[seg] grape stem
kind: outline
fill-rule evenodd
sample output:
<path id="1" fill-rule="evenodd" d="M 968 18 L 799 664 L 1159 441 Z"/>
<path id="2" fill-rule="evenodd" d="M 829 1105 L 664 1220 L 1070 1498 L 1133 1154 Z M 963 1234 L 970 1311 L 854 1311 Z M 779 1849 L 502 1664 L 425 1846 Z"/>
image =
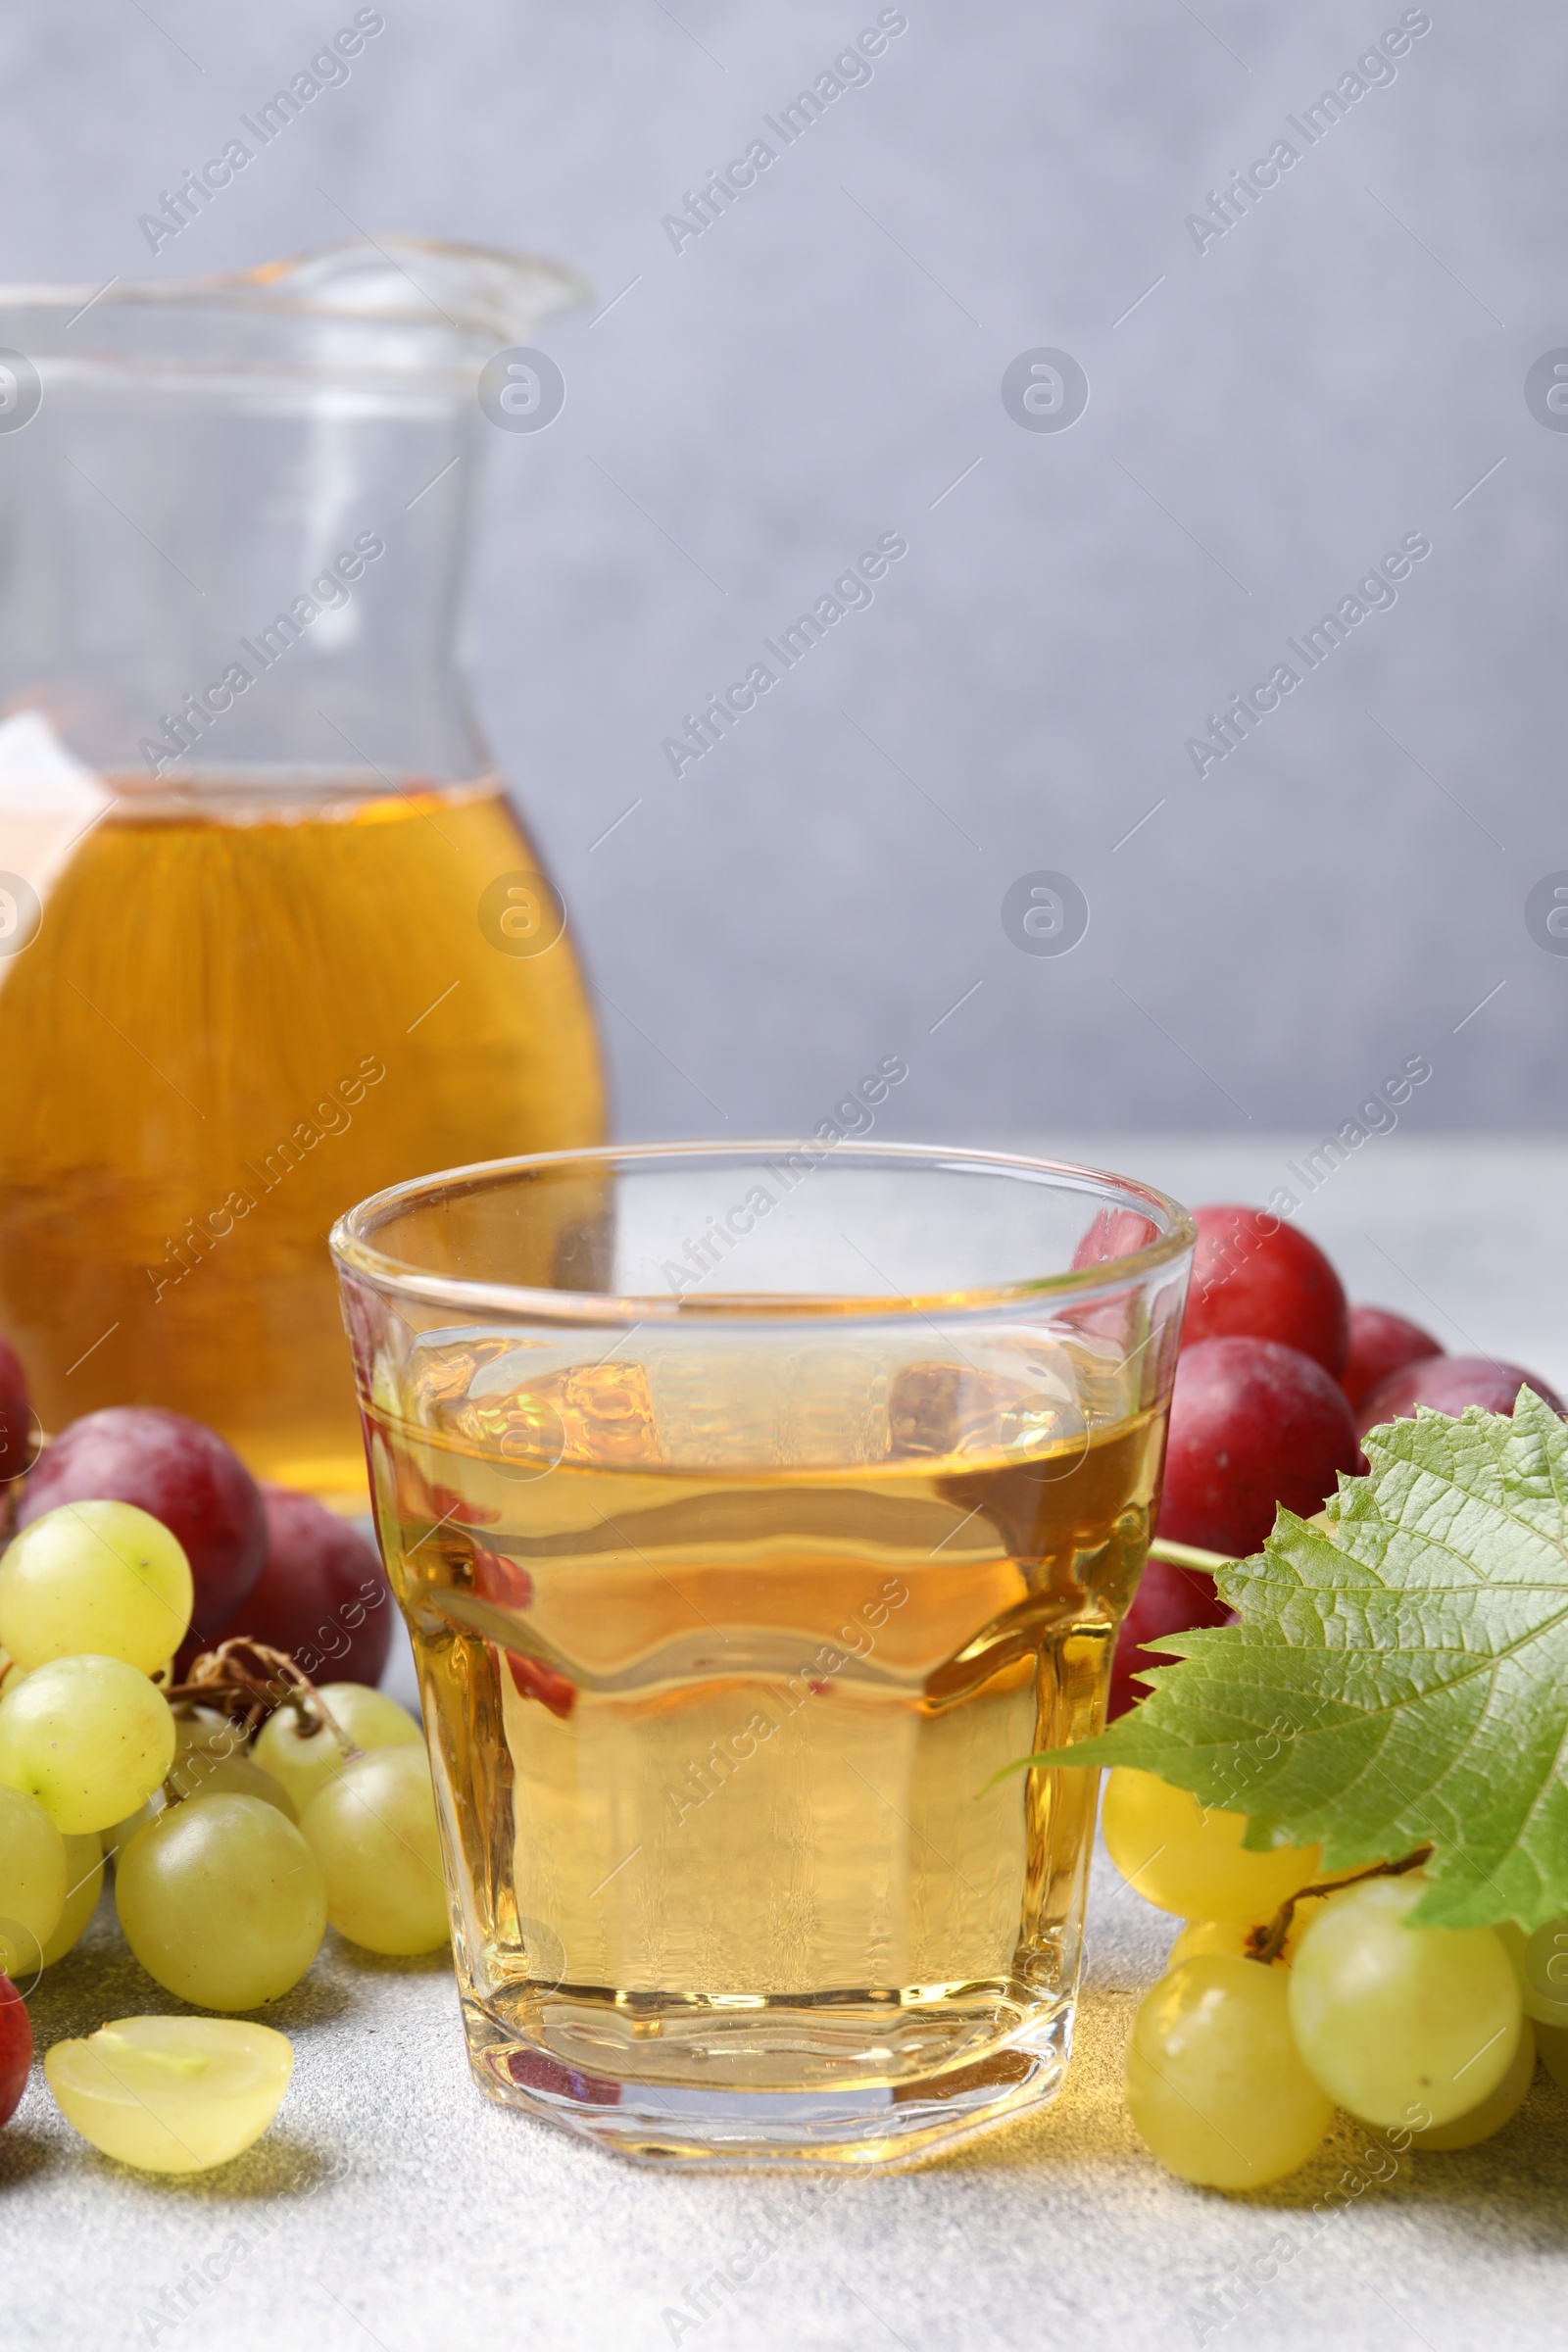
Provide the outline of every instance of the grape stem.
<path id="1" fill-rule="evenodd" d="M 173 1708 L 205 1702 L 242 1719 L 244 1737 L 248 1740 L 263 1720 L 279 1706 L 290 1706 L 300 1718 L 301 1737 L 310 1738 L 328 1731 L 347 1759 L 359 1752 L 334 1718 L 312 1680 L 288 1654 L 245 1637 L 233 1637 L 192 1660 L 186 1679 L 168 1688 L 164 1694 Z"/>
<path id="2" fill-rule="evenodd" d="M 1380 1877 L 1397 1877 L 1422 1866 L 1434 1852 L 1430 1842 L 1393 1863 L 1385 1861 L 1332 1881 L 1303 1887 L 1282 1904 L 1267 1926 L 1255 1926 L 1248 1932 L 1246 1957 L 1270 1965 L 1279 1956 L 1287 1939 L 1297 1903 L 1304 1899 L 1329 1895 L 1345 1887 Z"/>
<path id="3" fill-rule="evenodd" d="M 1232 1556 L 1155 1537 L 1148 1546 L 1148 1557 L 1181 1568 L 1190 1569 L 1212 1575 L 1218 1570 L 1236 1565 L 1238 1561 Z"/>

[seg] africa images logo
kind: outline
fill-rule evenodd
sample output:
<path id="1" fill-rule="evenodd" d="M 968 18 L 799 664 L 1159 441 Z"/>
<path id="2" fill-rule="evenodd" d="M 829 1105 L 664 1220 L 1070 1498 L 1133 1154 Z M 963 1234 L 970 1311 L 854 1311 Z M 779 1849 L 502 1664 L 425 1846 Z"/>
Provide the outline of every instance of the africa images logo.
<path id="1" fill-rule="evenodd" d="M 1200 256 L 1238 224 L 1306 153 L 1319 144 L 1373 88 L 1388 87 L 1396 77 L 1396 60 L 1407 56 L 1414 42 L 1432 29 L 1433 19 L 1424 9 L 1411 9 L 1348 69 L 1315 100 L 1285 120 L 1300 146 L 1285 135 L 1275 139 L 1267 155 L 1256 159 L 1244 171 L 1232 171 L 1226 187 L 1207 192 L 1207 213 L 1190 212 L 1184 223 Z"/>

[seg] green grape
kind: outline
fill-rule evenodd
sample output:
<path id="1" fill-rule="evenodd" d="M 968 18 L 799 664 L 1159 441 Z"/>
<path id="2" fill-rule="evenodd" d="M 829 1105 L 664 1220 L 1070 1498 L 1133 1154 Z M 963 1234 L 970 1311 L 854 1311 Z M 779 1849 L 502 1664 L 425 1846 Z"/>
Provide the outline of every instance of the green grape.
<path id="1" fill-rule="evenodd" d="M 123 1819 L 149 1796 L 166 1775 L 174 1751 L 174 1724 L 167 1702 L 143 1673 L 117 1657 L 82 1654 L 56 1659 L 29 1672 L 20 1685 L 0 1694 L 0 1782 L 35 1796 L 65 1835 L 104 1829 Z"/>
<path id="2" fill-rule="evenodd" d="M 196 2006 L 226 2011 L 251 2009 L 288 1992 L 312 1963 L 324 1932 L 326 1908 L 320 1869 L 302 1836 L 277 1808 L 249 1795 L 215 1794 L 172 1805 L 139 1832 L 121 1852 L 115 1895 L 121 1924 L 134 1955 L 159 1984 Z"/>
<path id="3" fill-rule="evenodd" d="M 237 1752 L 223 1758 L 197 1747 L 178 1757 L 167 1777 L 166 1787 L 173 1802 L 210 1794 L 226 1793 L 249 1795 L 277 1808 L 291 1824 L 297 1819 L 290 1794 L 279 1781 Z"/>
<path id="4" fill-rule="evenodd" d="M 423 1745 L 383 1748 L 358 1756 L 324 1784 L 308 1806 L 301 1828 L 319 1863 L 326 1888 L 327 1916 L 335 1929 L 352 1941 L 382 1954 L 414 1955 L 437 1948 L 449 1939 L 449 1917 L 433 1793 Z"/>
<path id="5" fill-rule="evenodd" d="M 1489 2139 L 1513 2118 L 1525 2100 L 1533 2079 L 1537 2053 L 1534 2032 L 1528 2019 L 1523 2023 L 1515 2056 L 1502 2080 L 1485 2099 L 1450 2122 L 1431 2126 L 1412 2134 L 1411 2146 L 1418 2151 L 1453 2152 Z"/>
<path id="6" fill-rule="evenodd" d="M 1325 1895 L 1297 1899 L 1281 1955 L 1287 1966 L 1294 1965 L 1302 1937 L 1314 1919 L 1333 1897 Z"/>
<path id="7" fill-rule="evenodd" d="M 1250 1956 L 1250 1936 L 1270 1927 L 1270 1918 L 1250 1924 L 1242 1920 L 1188 1921 L 1171 1946 L 1166 1965 L 1168 1973 L 1186 1959 L 1208 1953 L 1224 1953 L 1240 1957 Z M 1288 1966 L 1292 1963 L 1305 1928 L 1329 1898 L 1325 1896 L 1297 1897 L 1286 1936 L 1273 1964 Z"/>
<path id="8" fill-rule="evenodd" d="M 1553 2079 L 1562 2089 L 1568 2092 L 1568 2028 L 1537 2024 L 1534 2028 L 1534 2037 L 1538 2053 Z"/>
<path id="9" fill-rule="evenodd" d="M 127 1817 L 101 1832 L 100 1838 L 104 1860 L 108 1863 L 118 1864 L 121 1853 L 139 1830 L 159 1815 L 167 1800 L 161 1788 Z"/>
<path id="10" fill-rule="evenodd" d="M 1386 2129 L 1408 2124 L 1424 2108 L 1434 2126 L 1449 2123 L 1487 2098 L 1507 2074 L 1519 2044 L 1522 2008 L 1514 1972 L 1502 1941 L 1493 1930 L 1412 1929 L 1404 1923 L 1426 1888 L 1421 1873 L 1364 1882 L 1330 1897 L 1303 1936 L 1288 1980 L 1291 2021 L 1304 2062 L 1325 2090 L 1361 2121 Z"/>
<path id="11" fill-rule="evenodd" d="M 188 1754 L 199 1753 L 224 1760 L 247 1754 L 247 1740 L 241 1728 L 219 1710 L 198 1704 L 183 1705 L 175 1717 L 176 1763 Z"/>
<path id="12" fill-rule="evenodd" d="M 1173 1943 L 1167 1957 L 1166 1970 L 1170 1974 L 1185 1960 L 1206 1955 L 1221 1954 L 1239 1958 L 1248 1956 L 1248 1941 L 1253 1922 L 1228 1921 L 1190 1921 L 1186 1923 Z"/>
<path id="13" fill-rule="evenodd" d="M 1315 1877 L 1320 1857 L 1317 1845 L 1251 1853 L 1241 1846 L 1248 1820 L 1240 1813 L 1203 1808 L 1192 1793 L 1140 1770 L 1120 1766 L 1110 1773 L 1102 1808 L 1102 1831 L 1113 1861 L 1130 1885 L 1155 1906 L 1196 1920 L 1254 1922 L 1266 1918 Z"/>
<path id="14" fill-rule="evenodd" d="M 270 1716 L 258 1735 L 252 1753 L 255 1762 L 286 1788 L 300 1819 L 318 1788 L 342 1768 L 345 1758 L 331 1733 L 323 1728 L 307 1732 L 295 1707 L 283 1705 Z M 423 1743 L 421 1731 L 403 1707 L 373 1689 L 356 1684 L 336 1684 L 322 1687 L 319 1694 L 353 1746 L 367 1750 Z"/>
<path id="15" fill-rule="evenodd" d="M 59 1828 L 33 1796 L 0 1785 L 0 1974 L 25 1982 L 33 1976 L 66 1904 L 70 1880 L 67 1848 Z"/>
<path id="16" fill-rule="evenodd" d="M 1126 2062 L 1127 2104 L 1135 2127 L 1158 2161 L 1176 2176 L 1196 2184 L 1233 2190 L 1258 2189 L 1295 2172 L 1316 2149 L 1328 2129 L 1334 2105 L 1304 2068 L 1290 2032 L 1286 1972 L 1230 1955 L 1210 1952 L 1186 1961 L 1152 1987 L 1137 2011 Z"/>
<path id="17" fill-rule="evenodd" d="M 84 2038 L 57 2041 L 44 2058 L 45 2078 L 59 2108 L 74 2129 L 103 2153 L 141 2170 L 170 2174 L 190 2174 L 223 2163 L 249 2147 L 270 2125 L 289 2082 L 294 2055 L 286 2036 L 264 2025 L 227 2019 L 180 2017 L 139 2017 L 119 2020 Z"/>
<path id="18" fill-rule="evenodd" d="M 74 1946 L 94 1914 L 103 1885 L 104 1871 L 102 1839 L 97 1832 L 65 1838 L 68 1883 L 65 1904 L 57 1924 L 43 1944 L 41 1965 L 50 1966 Z"/>
<path id="19" fill-rule="evenodd" d="M 1511 1921 L 1497 1930 L 1507 1948 L 1519 1983 L 1525 2014 L 1538 2023 L 1568 2028 L 1568 1917 L 1555 1919 L 1528 1936 Z"/>
<path id="20" fill-rule="evenodd" d="M 193 1607 L 193 1582 L 185 1552 L 175 1537 L 156 1519 L 132 1504 L 110 1500 L 67 1502 L 37 1518 L 15 1538 L 0 1560 L 0 1643 L 24 1672 L 65 1656 L 87 1654 L 113 1656 L 149 1675 L 165 1663 L 186 1636 Z"/>
<path id="21" fill-rule="evenodd" d="M 213 1707 L 184 1705 L 175 1716 L 176 1753 L 165 1786 L 170 1801 L 224 1791 L 254 1795 L 278 1806 L 292 1822 L 298 1818 L 291 1801 L 277 1779 L 257 1766 L 244 1728 Z"/>

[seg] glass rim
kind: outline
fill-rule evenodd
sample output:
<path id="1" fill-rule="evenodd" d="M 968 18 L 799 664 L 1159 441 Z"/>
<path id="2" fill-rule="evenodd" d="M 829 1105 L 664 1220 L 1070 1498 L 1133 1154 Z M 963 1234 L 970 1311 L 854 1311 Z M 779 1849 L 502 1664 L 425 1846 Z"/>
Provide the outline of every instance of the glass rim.
<path id="1" fill-rule="evenodd" d="M 489 268 L 516 278 L 553 286 L 567 301 L 580 305 L 593 299 L 587 282 L 570 267 L 532 251 L 437 236 L 388 232 L 378 242 L 360 235 L 332 240 L 267 264 L 166 279 L 122 279 L 107 288 L 60 280 L 0 280 L 0 309 L 67 310 L 85 301 L 114 306 L 213 309 L 227 305 L 271 315 L 335 318 L 349 323 L 414 322 L 435 326 L 433 300 L 416 287 L 419 302 L 403 297 L 394 305 L 368 306 L 297 288 L 295 277 L 318 264 L 388 249 L 478 269 Z M 469 313 L 459 324 L 489 325 L 486 317 Z"/>
<path id="2" fill-rule="evenodd" d="M 102 287 L 59 281 L 0 281 L 0 328 L 66 331 L 87 313 L 94 324 L 72 344 L 24 353 L 56 383 L 146 375 L 173 383 L 183 374 L 210 374 L 240 383 L 345 378 L 370 382 L 472 377 L 460 361 L 395 359 L 376 343 L 390 333 L 471 357 L 524 344 L 551 316 L 592 304 L 589 282 L 569 267 L 535 252 L 394 231 L 377 240 L 356 234 L 251 268 L 162 279 L 123 278 Z M 363 351 L 246 359 L 228 347 L 235 322 L 249 320 L 288 329 L 359 329 Z M 129 333 L 140 320 L 205 321 L 212 330 L 212 348 L 152 353 L 101 347 L 117 321 Z M 401 274 L 407 285 L 369 300 L 350 287 L 347 273 L 357 262 L 374 270 L 373 257 Z M 436 282 L 432 292 L 411 273 L 423 265 Z"/>
<path id="3" fill-rule="evenodd" d="M 555 1325 L 721 1322 L 789 1323 L 810 1317 L 884 1321 L 911 1315 L 982 1313 L 1055 1297 L 1073 1298 L 1146 1280 L 1192 1250 L 1199 1236 L 1191 1212 L 1172 1197 L 1136 1179 L 1081 1163 L 1033 1155 L 912 1143 L 789 1139 L 604 1145 L 504 1157 L 413 1177 L 368 1196 L 334 1221 L 327 1242 L 336 1267 L 385 1290 L 432 1304 L 483 1310 Z M 506 1180 L 567 1167 L 634 1161 L 648 1166 L 735 1159 L 753 1161 L 805 1152 L 820 1164 L 877 1159 L 947 1172 L 1003 1175 L 1041 1185 L 1070 1179 L 1074 1189 L 1099 1188 L 1101 1207 L 1152 1208 L 1169 1221 L 1165 1233 L 1124 1256 L 1004 1285 L 920 1294 L 756 1293 L 621 1295 L 492 1282 L 430 1272 L 374 1248 L 369 1236 L 396 1211 L 428 1197 L 486 1189 Z"/>

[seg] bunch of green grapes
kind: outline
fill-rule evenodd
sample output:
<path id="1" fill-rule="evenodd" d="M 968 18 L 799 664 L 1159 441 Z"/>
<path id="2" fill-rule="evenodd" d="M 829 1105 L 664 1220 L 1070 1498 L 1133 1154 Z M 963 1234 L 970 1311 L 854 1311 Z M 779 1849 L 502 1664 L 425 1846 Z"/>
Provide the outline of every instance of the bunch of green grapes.
<path id="1" fill-rule="evenodd" d="M 1195 1796 L 1142 1771 L 1111 1772 L 1102 1814 L 1106 1844 L 1123 1877 L 1156 1906 L 1186 1917 L 1165 1973 L 1139 2006 L 1127 2054 L 1126 2084 L 1131 2119 L 1154 2156 L 1182 2180 L 1229 2190 L 1257 2189 L 1294 2172 L 1321 2143 L 1337 2107 L 1419 2149 L 1451 2150 L 1475 2145 L 1508 2123 L 1527 2095 L 1538 2049 L 1561 2082 L 1568 2073 L 1568 1919 L 1526 1938 L 1516 1929 L 1419 1929 L 1408 1923 L 1426 1884 L 1419 1870 L 1323 1886 L 1316 1846 L 1245 1849 L 1246 1816 L 1201 1808 Z M 1288 1932 L 1272 1959 L 1259 1956 L 1269 1922 L 1287 1901 L 1295 1904 Z"/>
<path id="2" fill-rule="evenodd" d="M 97 2147 L 150 2171 L 197 2170 L 234 2154 L 267 2128 L 286 2085 L 292 2055 L 284 2035 L 233 2019 L 288 1993 L 312 1964 L 327 1926 L 373 1952 L 413 1954 L 444 1945 L 450 1928 L 428 1761 L 419 1729 L 396 1703 L 356 1683 L 320 1691 L 324 1712 L 280 1705 L 253 1742 L 216 1708 L 171 1704 L 160 1686 L 190 1626 L 194 1587 L 185 1550 L 165 1526 L 130 1503 L 68 1502 L 31 1522 L 0 1556 L 0 1974 L 29 1985 L 75 1943 L 93 1913 L 111 1860 L 119 1923 L 135 1957 L 162 1988 L 220 2018 L 128 2019 L 50 2051 L 45 2074 L 62 2111 Z"/>

